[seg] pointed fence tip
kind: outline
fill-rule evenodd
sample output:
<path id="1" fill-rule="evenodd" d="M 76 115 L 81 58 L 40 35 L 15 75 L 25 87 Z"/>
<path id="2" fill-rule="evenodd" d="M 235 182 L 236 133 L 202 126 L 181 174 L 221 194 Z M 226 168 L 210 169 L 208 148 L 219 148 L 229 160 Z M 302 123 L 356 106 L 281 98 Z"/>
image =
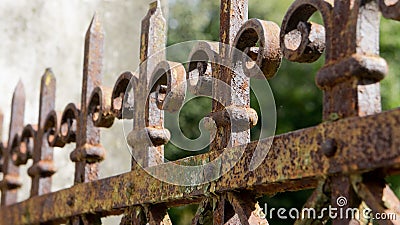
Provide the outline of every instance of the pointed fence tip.
<path id="1" fill-rule="evenodd" d="M 41 79 L 42 85 L 43 87 L 43 85 L 48 86 L 53 83 L 55 82 L 55 76 L 51 68 L 46 68 L 44 74 L 43 74 Z"/>
<path id="2" fill-rule="evenodd" d="M 21 79 L 19 79 L 14 91 L 14 93 L 20 90 L 24 90 L 24 85 Z"/>
<path id="3" fill-rule="evenodd" d="M 46 68 L 44 74 L 43 73 L 42 77 L 54 77 L 54 74 L 51 68 Z"/>
<path id="4" fill-rule="evenodd" d="M 154 1 L 149 4 L 151 9 L 156 8 L 161 8 L 161 1 L 159 0 L 155 0 L 157 1 Z"/>
<path id="5" fill-rule="evenodd" d="M 93 16 L 90 23 L 89 27 L 88 27 L 86 35 L 89 35 L 95 33 L 99 33 L 103 34 L 104 32 L 103 26 L 101 21 L 100 17 L 99 17 L 97 12 L 94 12 Z"/>
<path id="6" fill-rule="evenodd" d="M 49 67 L 45 69 L 45 74 L 49 73 L 52 74 L 53 73 L 51 67 Z"/>
<path id="7" fill-rule="evenodd" d="M 21 79 L 20 78 L 14 90 L 13 96 L 13 100 L 18 98 L 19 99 L 23 99 L 24 102 L 25 100 L 25 90 L 24 85 Z"/>

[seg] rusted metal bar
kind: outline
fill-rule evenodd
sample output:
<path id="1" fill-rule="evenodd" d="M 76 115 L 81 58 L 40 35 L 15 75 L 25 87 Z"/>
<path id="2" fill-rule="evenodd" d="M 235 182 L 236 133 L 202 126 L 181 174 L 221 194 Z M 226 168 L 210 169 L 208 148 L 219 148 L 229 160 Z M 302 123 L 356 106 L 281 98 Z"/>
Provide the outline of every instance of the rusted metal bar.
<path id="1" fill-rule="evenodd" d="M 75 184 L 80 183 L 93 181 L 98 179 L 98 170 L 99 162 L 103 160 L 106 152 L 100 143 L 100 129 L 95 126 L 93 119 L 93 112 L 95 111 L 89 109 L 91 97 L 92 93 L 96 87 L 100 86 L 102 81 L 103 60 L 104 48 L 104 31 L 101 23 L 97 15 L 94 15 L 86 34 L 85 39 L 84 61 L 81 106 L 79 122 L 77 125 L 76 148 L 70 155 L 71 160 L 76 163 L 75 170 L 75 176 L 74 180 Z M 101 224 L 100 216 L 84 216 L 71 219 L 70 223 L 73 225 L 88 224 Z"/>
<path id="2" fill-rule="evenodd" d="M 398 212 L 399 201 L 383 180 L 383 176 L 400 172 L 400 142 L 396 137 L 400 136 L 400 109 L 374 115 L 381 112 L 379 82 L 387 72 L 386 61 L 379 57 L 379 8 L 385 17 L 399 20 L 399 2 L 350 0 L 342 1 L 296 0 L 289 9 L 282 23 L 282 30 L 274 23 L 255 19 L 247 20 L 248 0 L 221 0 L 219 49 L 205 43 L 189 57 L 193 58 L 199 49 L 208 57 L 224 64 L 218 66 L 211 64 L 212 77 L 223 82 L 210 82 L 210 70 L 203 61 L 189 64 L 189 73 L 198 69 L 198 81 L 194 89 L 195 94 L 212 91 L 214 100 L 210 117 L 216 122 L 217 130 L 209 153 L 177 161 L 178 165 L 197 165 L 213 161 L 225 150 L 229 159 L 238 162 L 224 175 L 219 168 L 226 166 L 223 161 L 213 170 L 202 170 L 198 177 L 189 176 L 169 163 L 164 163 L 164 144 L 169 141 L 170 135 L 163 125 L 164 110 L 174 111 L 183 100 L 185 85 L 175 90 L 186 73 L 182 65 L 165 61 L 166 24 L 158 0 L 150 5 L 150 10 L 142 22 L 140 58 L 140 71 L 138 76 L 128 72 L 121 75 L 112 91 L 101 86 L 104 33 L 98 18 L 94 16 L 86 34 L 81 109 L 72 104 L 67 105 L 61 118 L 59 132 L 57 114 L 53 111 L 54 105 L 55 79 L 49 70 L 43 75 L 38 127 L 23 124 L 25 94 L 20 82 L 14 93 L 8 144 L 0 147 L 4 178 L 1 184 L 0 224 L 30 224 L 67 222 L 74 225 L 89 224 L 101 224 L 101 216 L 126 213 L 120 224 L 171 224 L 166 208 L 177 205 L 202 202 L 192 223 L 237 224 L 267 223 L 257 212 L 254 195 L 317 187 L 305 206 L 319 209 L 327 205 L 330 199 L 332 207 L 338 207 L 337 198 L 346 197 L 349 202 L 344 208 L 361 207 L 363 201 L 376 212 Z M 256 124 L 257 117 L 249 102 L 249 78 L 257 76 L 257 66 L 261 69 L 263 77 L 270 78 L 277 72 L 281 59 L 281 49 L 287 59 L 297 62 L 315 62 L 325 50 L 325 65 L 317 74 L 316 83 L 324 92 L 323 123 L 317 126 L 250 143 L 249 127 Z M 105 152 L 100 143 L 100 127 L 111 127 L 115 118 L 133 118 L 133 128 L 128 137 L 134 157 L 131 172 L 98 181 L 98 164 L 104 157 Z M 71 154 L 72 161 L 76 162 L 74 187 L 49 194 L 51 184 L 50 176 L 55 172 L 52 162 L 52 147 L 64 145 L 76 141 L 76 148 Z M 34 162 L 28 172 L 33 178 L 30 199 L 16 204 L 19 170 L 17 165 L 25 164 L 32 156 Z M 164 182 L 150 175 L 146 170 L 159 174 L 173 175 L 183 180 L 198 179 L 202 185 L 192 186 L 179 186 Z M 258 154 L 256 148 L 268 152 L 259 167 L 252 170 L 249 163 Z M 321 13 L 324 26 L 307 21 L 317 10 Z M 123 94 L 132 80 L 134 101 Z M 333 224 L 350 224 L 353 218 L 333 219 Z M 244 52 L 249 59 L 237 58 L 232 47 Z M 299 220 L 294 224 L 313 224 L 312 220 Z M 219 177 L 218 181 L 206 182 L 208 177 Z M 392 224 L 398 222 L 388 220 L 381 223 Z M 230 92 L 218 85 L 228 85 Z M 172 93 L 171 100 L 165 97 Z M 237 154 L 244 148 L 243 155 Z M 277 36 L 280 31 L 280 42 Z"/>
<path id="3" fill-rule="evenodd" d="M 204 198 L 200 203 L 198 207 L 195 215 L 192 221 L 191 225 L 206 224 L 211 224 L 213 221 L 213 219 L 218 218 L 217 216 L 213 216 L 211 213 L 212 209 L 210 207 L 210 203 L 208 198 Z M 214 212 L 223 212 L 223 210 L 217 210 Z M 203 212 L 208 212 L 208 214 L 207 214 Z M 223 217 L 222 214 L 220 217 Z M 222 220 L 224 219 L 219 219 Z"/>
<path id="4" fill-rule="evenodd" d="M 336 0 L 334 3 L 333 14 L 333 20 L 334 24 L 329 25 L 335 34 L 327 38 L 327 44 L 331 45 L 330 59 L 328 55 L 326 64 L 330 64 L 329 68 L 325 67 L 318 75 L 320 79 L 334 78 L 336 79 L 329 79 L 324 87 L 324 110 L 323 115 L 325 120 L 332 118 L 332 115 L 338 115 L 338 119 L 350 116 L 361 116 L 370 115 L 381 111 L 380 90 L 380 85 L 378 81 L 383 78 L 387 71 L 386 62 L 379 57 L 379 10 L 377 4 L 373 1 L 340 1 Z M 345 210 L 359 206 L 360 200 L 353 189 L 350 178 L 343 175 L 340 175 L 331 177 L 331 205 L 338 208 L 338 197 L 345 197 L 349 203 L 341 207 Z M 348 66 L 343 64 L 348 58 L 353 59 L 363 58 L 363 63 L 357 62 L 361 66 Z M 333 225 L 348 224 L 356 218 L 337 218 L 333 220 Z M 346 75 L 330 68 L 340 68 L 345 70 L 349 70 Z M 384 178 L 380 177 L 376 181 L 380 180 Z M 340 82 L 335 80 L 344 79 Z M 349 32 L 342 32 L 346 30 Z M 342 77 L 349 77 L 346 79 Z"/>
<path id="5" fill-rule="evenodd" d="M 0 209 L 0 224 L 26 224 L 43 221 L 49 221 L 87 213 L 100 213 L 104 216 L 112 214 L 130 206 L 146 204 L 165 203 L 170 206 L 199 201 L 208 194 L 247 189 L 259 193 L 265 193 L 272 194 L 278 192 L 311 188 L 316 186 L 318 181 L 330 175 L 337 174 L 359 174 L 380 168 L 387 174 L 397 173 L 400 167 L 400 140 L 395 138 L 388 142 L 388 137 L 396 137 L 400 135 L 399 125 L 400 109 L 361 118 L 355 117 L 332 122 L 274 137 L 272 147 L 267 156 L 257 169 L 253 171 L 248 170 L 248 163 L 258 143 L 261 148 L 270 146 L 268 139 L 250 143 L 243 155 L 235 166 L 231 170 L 216 181 L 198 186 L 179 186 L 165 183 L 153 177 L 143 170 L 138 169 L 128 173 L 83 184 L 78 184 L 68 189 L 36 197 L 14 205 Z M 323 142 L 330 138 L 335 138 L 338 145 L 336 153 L 332 157 L 327 157 L 322 150 Z M 199 155 L 182 161 L 179 163 L 201 162 L 214 157 L 212 152 L 204 155 Z M 179 174 L 179 171 L 168 170 L 168 164 L 162 164 L 153 169 L 167 173 L 173 172 Z M 231 148 L 226 151 L 235 151 Z"/>
<path id="6" fill-rule="evenodd" d="M 220 19 L 220 39 L 219 54 L 223 65 L 218 66 L 218 70 L 212 75 L 218 80 L 223 82 L 214 82 L 213 93 L 213 100 L 212 112 L 215 113 L 222 111 L 228 106 L 232 104 L 236 105 L 239 107 L 249 107 L 250 105 L 249 78 L 242 74 L 238 75 L 238 80 L 232 80 L 232 68 L 228 68 L 224 65 L 230 65 L 229 56 L 231 52 L 231 48 L 228 46 L 232 46 L 237 33 L 242 25 L 248 18 L 248 0 L 221 0 Z M 230 124 L 228 125 L 217 126 L 216 134 L 214 139 L 210 145 L 210 151 L 219 151 L 228 146 L 233 146 L 248 143 L 250 140 L 249 130 L 241 131 L 236 136 L 234 131 L 232 133 Z M 226 90 L 226 88 L 218 87 L 218 85 L 224 85 L 224 84 L 232 86 L 230 93 L 224 93 L 227 91 L 218 91 L 221 90 Z M 231 95 L 236 95 L 234 103 Z"/>
<path id="7" fill-rule="evenodd" d="M 215 115 L 219 113 L 224 115 L 223 111 L 226 111 L 226 107 L 233 105 L 236 107 L 249 108 L 250 104 L 250 79 L 243 74 L 237 74 L 237 76 L 232 76 L 233 70 L 225 65 L 231 65 L 229 58 L 231 51 L 230 45 L 232 46 L 237 33 L 242 25 L 248 18 L 248 0 L 221 0 L 220 11 L 220 41 L 219 52 L 221 61 L 223 65 L 217 65 L 217 70 L 213 74 L 214 78 L 221 82 L 213 82 L 213 94 L 212 113 L 214 121 L 218 119 Z M 215 136 L 210 145 L 210 151 L 220 151 L 228 146 L 235 146 L 248 143 L 250 140 L 250 132 L 249 127 L 239 130 L 233 131 L 232 126 L 233 122 L 226 124 L 216 121 L 216 127 Z M 219 217 L 229 213 L 224 204 L 224 199 L 220 199 L 219 207 L 216 208 L 214 213 L 214 224 L 224 224 L 224 219 Z M 219 85 L 230 85 L 230 91 Z"/>
<path id="8" fill-rule="evenodd" d="M 134 111 L 133 129 L 130 135 L 136 136 L 135 133 L 143 132 L 147 128 L 161 130 L 159 131 L 164 132 L 163 125 L 164 112 L 157 107 L 157 94 L 153 85 L 159 85 L 157 82 L 152 80 L 152 75 L 158 63 L 165 59 L 166 27 L 166 22 L 162 14 L 161 6 L 159 0 L 151 3 L 148 13 L 142 21 L 141 36 L 140 61 L 140 72 L 137 87 L 134 87 Z M 150 143 L 146 134 L 143 140 L 138 140 L 133 136 L 131 140 L 136 143 L 129 143 L 132 147 L 135 155 L 135 159 L 141 166 L 146 167 L 157 165 L 163 162 L 164 148 L 163 143 L 156 145 Z M 137 143 L 143 143 L 139 146 Z"/>
<path id="9" fill-rule="evenodd" d="M 257 113 L 250 106 L 250 77 L 254 72 L 255 68 L 247 69 L 247 63 L 243 61 L 241 56 L 237 57 L 236 52 L 243 51 L 250 56 L 252 47 L 254 48 L 259 40 L 260 44 L 259 51 L 255 60 L 256 68 L 261 67 L 269 77 L 273 76 L 279 66 L 281 57 L 278 42 L 279 27 L 277 25 L 264 23 L 259 24 L 255 20 L 245 23 L 248 18 L 248 0 L 221 0 L 220 17 L 220 41 L 219 52 L 222 65 L 218 65 L 213 73 L 216 80 L 221 82 L 213 82 L 213 103 L 211 116 L 216 124 L 216 129 L 215 136 L 210 145 L 210 151 L 223 151 L 225 147 L 232 147 L 249 143 L 250 141 L 250 128 L 257 123 Z M 223 197 L 221 196 L 219 206 L 214 213 L 214 224 L 218 224 L 231 223 L 220 219 L 221 216 L 229 214 L 232 209 L 226 208 Z M 238 217 L 243 225 L 243 217 L 240 213 L 231 218 L 238 221 L 232 223 L 240 223 Z M 245 119 L 245 123 L 238 122 L 235 118 Z M 220 85 L 227 85 L 230 87 L 228 91 Z M 270 62 L 263 63 L 266 56 Z M 229 117 L 229 121 L 222 121 Z M 268 49 L 268 55 L 266 50 L 263 48 Z M 240 209 L 239 205 L 236 209 Z"/>
<path id="10" fill-rule="evenodd" d="M 375 1 L 343 1 L 339 0 L 331 1 L 317 1 L 307 0 L 305 1 L 295 1 L 289 9 L 282 24 L 281 43 L 285 55 L 289 60 L 301 62 L 312 62 L 319 58 L 325 47 L 325 66 L 318 72 L 316 80 L 318 86 L 324 91 L 323 108 L 323 120 L 327 121 L 356 116 L 365 116 L 381 112 L 380 91 L 379 82 L 387 72 L 386 61 L 379 57 L 379 10 Z M 340 174 L 328 178 L 331 186 L 331 205 L 338 208 L 337 199 L 344 196 L 350 203 L 344 206 L 344 210 L 350 207 L 358 207 L 360 200 L 356 195 L 351 185 L 350 177 Z M 324 26 L 306 22 L 315 11 L 319 11 L 323 18 Z M 323 145 L 328 156 L 337 149 L 335 140 L 331 139 Z M 337 218 L 333 220 L 333 224 L 348 224 L 353 218 Z"/>
<path id="11" fill-rule="evenodd" d="M 92 115 L 88 114 L 89 109 L 88 108 L 91 94 L 94 88 L 101 85 L 103 61 L 104 33 L 101 23 L 97 15 L 94 15 L 86 34 L 85 41 L 84 63 L 82 88 L 80 122 L 77 127 L 76 148 L 71 154 L 72 161 L 76 162 L 75 177 L 75 183 L 81 183 L 96 180 L 98 176 L 98 162 L 103 160 L 105 152 L 100 143 L 100 130 L 93 125 Z"/>
<path id="12" fill-rule="evenodd" d="M 3 154 L 3 179 L 1 183 L 1 205 L 4 206 L 13 204 L 17 202 L 17 192 L 18 188 L 22 185 L 19 179 L 19 167 L 14 165 L 11 158 L 11 150 L 13 146 L 14 137 L 18 138 L 18 132 L 21 132 L 23 128 L 25 107 L 25 92 L 23 84 L 20 80 L 15 89 L 13 96 L 11 110 L 11 115 L 7 148 Z"/>
<path id="13" fill-rule="evenodd" d="M 225 225 L 234 224 L 241 224 L 238 215 L 230 204 L 228 200 L 224 194 L 222 194 L 217 197 L 212 198 L 213 202 L 208 206 L 210 208 L 207 210 L 213 211 L 212 213 L 206 211 L 202 213 L 206 215 L 208 214 L 212 215 L 212 220 L 213 224 L 227 224 Z M 213 206 L 216 205 L 216 207 Z"/>
<path id="14" fill-rule="evenodd" d="M 164 146 L 170 139 L 169 131 L 164 128 L 164 112 L 158 105 L 158 90 L 160 86 L 165 84 L 157 80 L 153 80 L 153 74 L 156 73 L 157 66 L 165 59 L 166 35 L 167 26 L 166 21 L 162 14 L 161 4 L 158 0 L 151 3 L 147 14 L 142 21 L 141 34 L 140 61 L 140 66 L 139 77 L 133 88 L 134 94 L 134 113 L 133 128 L 128 137 L 128 142 L 132 149 L 133 158 L 132 163 L 132 170 L 137 169 L 137 166 L 146 168 L 152 166 L 159 165 L 164 162 Z M 145 206 L 127 213 L 122 220 L 120 224 L 130 224 L 125 221 L 138 221 L 138 223 L 145 223 L 146 221 L 151 224 L 169 224 L 170 220 L 165 207 L 161 205 L 156 205 L 149 207 Z M 137 217 L 137 210 L 144 210 L 146 211 L 146 218 Z"/>
<path id="15" fill-rule="evenodd" d="M 42 195 L 51 191 L 51 176 L 56 172 L 53 162 L 53 148 L 49 146 L 48 135 L 49 137 L 52 128 L 57 125 L 57 120 L 53 121 L 51 125 L 48 121 L 48 116 L 55 106 L 55 101 L 56 81 L 51 69 L 47 69 L 41 79 L 40 102 L 40 106 L 38 124 L 39 128 L 36 137 L 33 153 L 33 165 L 29 168 L 28 173 L 32 178 L 31 196 Z"/>

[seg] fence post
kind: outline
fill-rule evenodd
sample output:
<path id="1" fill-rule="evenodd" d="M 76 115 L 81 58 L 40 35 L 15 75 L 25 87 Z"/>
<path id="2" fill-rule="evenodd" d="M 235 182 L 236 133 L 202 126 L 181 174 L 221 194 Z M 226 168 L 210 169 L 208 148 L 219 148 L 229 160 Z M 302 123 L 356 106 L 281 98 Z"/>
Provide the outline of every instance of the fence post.
<path id="1" fill-rule="evenodd" d="M 90 111 L 89 106 L 91 94 L 95 87 L 100 86 L 102 81 L 104 46 L 104 31 L 101 23 L 96 13 L 93 17 L 85 37 L 84 63 L 80 115 L 79 121 L 77 125 L 76 148 L 70 155 L 71 160 L 76 163 L 75 170 L 75 183 L 80 183 L 93 181 L 98 179 L 98 170 L 99 162 L 103 160 L 106 152 L 100 143 L 100 128 L 95 127 L 93 120 L 93 111 Z M 72 224 L 101 224 L 100 216 L 92 215 L 87 215 L 80 218 L 74 218 Z"/>
<path id="2" fill-rule="evenodd" d="M 9 131 L 8 142 L 7 146 L 3 155 L 4 160 L 3 163 L 3 168 L 2 170 L 4 175 L 1 184 L 1 206 L 9 205 L 13 204 L 17 202 L 17 192 L 18 188 L 22 185 L 19 179 L 19 167 L 13 164 L 11 156 L 11 151 L 14 146 L 14 140 L 18 142 L 18 132 L 22 131 L 24 124 L 25 102 L 25 93 L 23 83 L 19 81 L 15 89 L 13 96 L 11 110 L 11 115 Z"/>
<path id="3" fill-rule="evenodd" d="M 104 46 L 104 31 L 97 15 L 94 15 L 86 34 L 85 41 L 84 64 L 81 103 L 80 123 L 78 123 L 76 142 L 77 147 L 71 154 L 71 160 L 76 162 L 75 183 L 79 183 L 92 181 L 98 179 L 98 163 L 104 159 L 105 152 L 100 143 L 100 129 L 94 126 L 92 115 L 89 112 L 89 103 L 91 94 L 94 88 L 101 85 L 102 77 Z"/>
<path id="4" fill-rule="evenodd" d="M 250 76 L 245 74 L 241 70 L 237 71 L 233 71 L 229 66 L 233 66 L 231 56 L 235 50 L 233 49 L 236 36 L 242 26 L 248 18 L 248 0 L 221 0 L 220 15 L 220 39 L 219 54 L 223 65 L 216 65 L 217 71 L 213 71 L 213 76 L 219 82 L 213 82 L 213 103 L 211 116 L 216 124 L 216 131 L 214 139 L 210 145 L 210 151 L 222 151 L 227 147 L 232 147 L 246 144 L 250 142 L 250 123 L 256 123 L 257 117 L 255 111 L 250 109 Z M 260 218 L 255 218 L 253 212 L 255 204 L 253 196 L 245 194 L 241 197 L 246 197 L 249 201 L 237 201 L 238 197 L 234 192 L 220 195 L 214 199 L 206 199 L 202 201 L 196 214 L 193 224 L 198 224 L 200 216 L 207 220 L 212 220 L 214 224 L 223 224 L 227 223 L 242 224 L 247 224 L 251 221 L 259 223 L 266 223 L 266 221 Z M 235 114 L 242 114 L 237 118 L 245 118 L 247 121 L 245 127 L 239 127 L 234 121 Z M 230 118 L 228 123 L 221 121 L 227 113 Z M 213 203 L 216 207 L 211 214 L 209 212 L 212 208 Z M 220 87 L 220 85 L 230 86 L 228 88 Z"/>
<path id="5" fill-rule="evenodd" d="M 387 70 L 385 61 L 379 57 L 379 12 L 378 7 L 374 1 L 341 1 L 335 0 L 333 11 L 334 15 L 333 20 L 333 24 L 327 24 L 333 28 L 333 32 L 327 42 L 331 42 L 330 52 L 327 52 L 327 60 L 326 64 L 331 63 L 320 70 L 317 76 L 317 83 L 324 90 L 323 105 L 323 120 L 329 120 L 354 116 L 364 116 L 374 114 L 381 111 L 380 93 L 380 87 L 379 80 L 383 78 Z M 331 177 L 331 206 L 338 207 L 337 199 L 342 196 L 346 197 L 349 203 L 343 209 L 358 207 L 360 200 L 353 190 L 350 178 L 344 175 L 339 175 Z M 353 218 L 337 218 L 333 220 L 333 225 L 348 224 Z M 343 77 L 348 75 L 348 79 Z M 345 79 L 341 83 L 340 79 Z M 348 70 L 343 72 L 339 70 Z M 365 62 L 357 61 L 361 60 Z"/>
<path id="6" fill-rule="evenodd" d="M 323 104 L 323 121 L 332 121 L 348 117 L 372 115 L 381 111 L 380 93 L 379 82 L 387 72 L 387 66 L 385 60 L 379 57 L 379 12 L 378 5 L 373 1 L 349 0 L 345 1 L 337 0 L 330 2 L 325 1 L 317 2 L 296 0 L 292 5 L 287 13 L 282 24 L 281 43 L 286 58 L 292 61 L 303 62 L 312 62 L 319 58 L 325 47 L 325 66 L 317 73 L 316 84 L 324 91 Z M 327 181 L 330 189 L 323 191 L 329 192 L 332 207 L 340 208 L 337 202 L 338 197 L 344 197 L 348 200 L 348 204 L 341 207 L 345 210 L 358 207 L 360 202 L 359 196 L 357 196 L 352 186 L 352 181 L 349 176 L 343 174 L 330 177 Z M 321 151 L 325 152 L 326 157 L 334 156 L 333 150 L 341 148 L 341 143 L 337 143 L 334 136 L 323 139 Z M 302 36 L 302 41 L 294 51 L 285 45 L 285 40 L 288 40 L 299 31 Z M 317 24 L 306 22 L 317 9 L 322 15 L 325 30 Z M 333 225 L 344 224 L 349 224 L 352 218 L 338 218 L 333 220 Z M 312 196 L 321 196 L 316 193 Z M 309 202 L 313 201 L 311 196 Z M 309 39 L 313 34 L 314 38 Z M 382 182 L 378 179 L 378 183 Z"/>
<path id="7" fill-rule="evenodd" d="M 130 145 L 132 146 L 132 150 L 138 155 L 137 159 L 139 164 L 143 167 L 147 167 L 156 165 L 163 163 L 164 149 L 163 144 L 150 143 L 148 139 L 151 135 L 148 136 L 152 129 L 162 130 L 164 126 L 163 122 L 164 116 L 164 112 L 157 107 L 157 99 L 156 92 L 152 90 L 151 83 L 151 77 L 154 70 L 159 63 L 165 59 L 166 31 L 167 27 L 165 19 L 162 14 L 161 6 L 159 0 L 151 3 L 148 13 L 142 20 L 141 34 L 140 61 L 138 85 L 134 89 L 134 111 L 133 129 L 130 135 L 132 136 Z M 138 135 L 145 132 L 144 136 Z"/>
<path id="8" fill-rule="evenodd" d="M 57 126 L 57 119 L 48 122 L 48 117 L 55 107 L 55 101 L 56 81 L 51 69 L 47 69 L 41 79 L 40 101 L 40 105 L 37 134 L 32 157 L 33 159 L 33 165 L 29 168 L 28 173 L 32 178 L 31 196 L 42 195 L 51 191 L 51 177 L 56 171 L 53 162 L 53 147 L 49 147 L 49 141 L 48 137 L 50 134 L 52 127 Z M 49 122 L 53 124 L 48 124 Z"/>
<path id="9" fill-rule="evenodd" d="M 229 106 L 233 105 L 237 107 L 250 107 L 250 85 L 249 78 L 241 74 L 232 78 L 232 69 L 219 65 L 217 71 L 213 74 L 217 80 L 222 81 L 215 84 L 213 89 L 214 93 L 212 111 L 214 114 L 226 110 Z M 229 57 L 231 53 L 231 48 L 233 45 L 234 40 L 241 26 L 248 19 L 248 0 L 221 0 L 220 17 L 220 43 L 219 50 L 221 59 L 224 65 L 230 65 Z M 227 124 L 221 125 L 216 120 L 217 128 L 214 141 L 210 144 L 210 151 L 219 151 L 228 146 L 235 146 L 248 143 L 250 140 L 250 134 L 248 129 L 240 132 L 232 132 L 231 124 L 225 125 Z M 219 88 L 219 86 L 225 84 L 231 87 L 231 93 L 222 93 L 218 90 L 226 90 L 226 88 Z"/>
<path id="10" fill-rule="evenodd" d="M 169 138 L 169 131 L 164 128 L 164 111 L 158 107 L 157 102 L 158 98 L 156 88 L 152 86 L 160 85 L 152 80 L 152 76 L 158 64 L 165 59 L 166 36 L 167 28 L 166 21 L 162 14 L 161 4 L 158 0 L 150 4 L 147 15 L 142 19 L 141 30 L 140 57 L 139 75 L 138 82 L 133 86 L 134 98 L 134 105 L 133 128 L 128 137 L 128 142 L 132 149 L 132 152 L 135 157 L 132 162 L 132 170 L 158 165 L 164 162 L 164 144 L 168 142 Z M 167 212 L 167 208 L 162 204 L 157 205 L 132 207 L 128 209 L 120 224 L 122 225 L 147 223 L 152 224 L 170 224 L 171 222 Z"/>

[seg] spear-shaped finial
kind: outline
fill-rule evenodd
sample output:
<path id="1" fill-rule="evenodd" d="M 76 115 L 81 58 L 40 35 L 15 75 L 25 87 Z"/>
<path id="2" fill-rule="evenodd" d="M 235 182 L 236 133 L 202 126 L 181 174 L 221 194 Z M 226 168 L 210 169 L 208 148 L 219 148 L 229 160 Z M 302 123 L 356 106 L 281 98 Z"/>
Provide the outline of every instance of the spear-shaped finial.
<path id="1" fill-rule="evenodd" d="M 1 185 L 1 205 L 8 205 L 13 204 L 17 202 L 17 189 L 22 185 L 19 179 L 19 168 L 13 164 L 10 153 L 12 147 L 12 141 L 14 140 L 14 136 L 18 134 L 19 131 L 22 131 L 24 125 L 25 99 L 25 94 L 24 85 L 20 79 L 14 91 L 12 102 L 11 111 L 11 115 L 9 131 L 8 144 L 3 156 L 4 160 L 3 169 L 4 176 Z"/>
<path id="2" fill-rule="evenodd" d="M 80 118 L 77 125 L 76 146 L 75 150 L 70 155 L 71 160 L 75 163 L 75 175 L 74 179 L 75 183 L 89 182 L 98 179 L 98 168 L 99 162 L 103 160 L 106 152 L 100 143 L 100 129 L 94 126 L 92 116 L 89 112 L 89 103 L 91 94 L 96 87 L 101 85 L 102 81 L 104 46 L 104 30 L 99 18 L 95 12 L 85 37 L 84 64 L 83 75 Z M 86 218 L 90 224 L 96 224 L 100 223 L 100 217 L 96 216 L 92 218 Z M 81 219 L 76 217 L 71 220 L 73 224 Z"/>
<path id="3" fill-rule="evenodd" d="M 147 15 L 142 19 L 141 35 L 140 62 L 141 60 L 138 88 L 134 89 L 135 103 L 135 118 L 133 122 L 132 143 L 139 143 L 147 142 L 139 139 L 136 134 L 143 132 L 148 136 L 147 133 L 154 128 L 158 129 L 163 127 L 163 121 L 164 115 L 163 111 L 158 108 L 156 102 L 156 92 L 149 93 L 150 88 L 148 87 L 153 71 L 160 62 L 165 59 L 166 31 L 167 26 L 160 7 L 160 1 L 151 2 Z M 163 153 L 163 145 L 153 146 L 146 145 L 141 147 L 136 146 L 137 150 L 133 150 L 136 152 L 140 152 L 140 156 L 135 157 L 141 166 L 146 167 L 162 163 Z M 137 144 L 131 144 L 132 146 Z"/>
<path id="4" fill-rule="evenodd" d="M 84 64 L 83 72 L 82 99 L 82 108 L 87 105 L 90 97 L 91 91 L 97 86 L 101 85 L 103 68 L 104 46 L 104 30 L 100 20 L 95 12 L 85 36 Z"/>
<path id="5" fill-rule="evenodd" d="M 28 173 L 32 178 L 31 196 L 41 195 L 47 193 L 51 192 L 51 177 L 55 172 L 55 168 L 53 164 L 53 147 L 50 147 L 48 142 L 47 136 L 50 131 L 46 125 L 46 120 L 50 113 L 54 110 L 55 104 L 56 79 L 51 69 L 48 67 L 43 75 L 41 81 L 40 99 L 39 114 L 38 124 L 39 124 L 34 147 L 33 154 L 33 165 L 29 168 Z"/>
<path id="6" fill-rule="evenodd" d="M 165 59 L 165 51 L 164 51 L 166 44 L 166 35 L 167 27 L 165 18 L 163 16 L 161 8 L 161 4 L 159 0 L 158 0 L 151 3 L 147 15 L 142 19 L 141 36 L 140 59 L 140 63 L 144 63 L 144 67 L 141 67 L 141 76 L 147 76 L 147 81 L 149 80 L 152 73 L 155 67 L 160 61 Z"/>
<path id="7" fill-rule="evenodd" d="M 104 31 L 99 18 L 95 13 L 86 34 L 85 41 L 83 80 L 82 87 L 80 123 L 78 122 L 76 142 L 76 148 L 70 155 L 72 161 L 76 162 L 75 177 L 75 183 L 89 182 L 98 178 L 98 162 L 104 159 L 104 150 L 100 144 L 100 129 L 94 126 L 91 115 L 89 115 L 89 103 L 91 94 L 96 87 L 101 85 L 102 81 L 104 47 Z"/>

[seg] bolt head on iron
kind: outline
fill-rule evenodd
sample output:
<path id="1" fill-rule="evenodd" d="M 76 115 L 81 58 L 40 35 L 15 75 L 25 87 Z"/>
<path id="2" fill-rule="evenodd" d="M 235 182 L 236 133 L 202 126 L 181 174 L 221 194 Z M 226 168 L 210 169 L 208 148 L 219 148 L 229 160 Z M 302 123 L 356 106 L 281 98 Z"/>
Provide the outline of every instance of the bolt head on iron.
<path id="1" fill-rule="evenodd" d="M 327 139 L 322 145 L 321 150 L 322 148 L 322 151 L 326 157 L 333 157 L 335 154 L 337 150 L 337 144 L 335 140 L 333 139 Z"/>

